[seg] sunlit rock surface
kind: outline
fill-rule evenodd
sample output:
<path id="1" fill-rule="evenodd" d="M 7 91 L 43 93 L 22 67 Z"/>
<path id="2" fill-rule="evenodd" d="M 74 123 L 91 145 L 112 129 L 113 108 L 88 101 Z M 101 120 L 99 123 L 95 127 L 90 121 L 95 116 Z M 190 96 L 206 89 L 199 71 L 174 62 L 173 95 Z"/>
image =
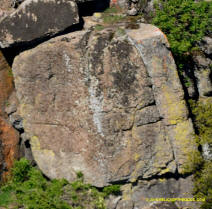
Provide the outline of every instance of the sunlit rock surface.
<path id="1" fill-rule="evenodd" d="M 42 172 L 50 178 L 65 178 L 71 181 L 75 178 L 77 171 L 82 171 L 87 182 L 100 187 L 115 182 L 125 181 L 134 182 L 141 178 L 149 178 L 177 172 L 181 174 L 187 173 L 183 166 L 189 161 L 189 153 L 196 149 L 193 137 L 194 132 L 184 99 L 184 95 L 166 37 L 159 29 L 151 25 L 141 24 L 139 30 L 127 30 L 121 29 L 117 26 L 109 27 L 99 31 L 93 29 L 76 32 L 55 38 L 21 54 L 14 59 L 13 69 L 18 98 L 20 103 L 19 110 L 24 120 L 24 127 L 26 134 L 30 137 L 30 141 L 34 158 Z"/>

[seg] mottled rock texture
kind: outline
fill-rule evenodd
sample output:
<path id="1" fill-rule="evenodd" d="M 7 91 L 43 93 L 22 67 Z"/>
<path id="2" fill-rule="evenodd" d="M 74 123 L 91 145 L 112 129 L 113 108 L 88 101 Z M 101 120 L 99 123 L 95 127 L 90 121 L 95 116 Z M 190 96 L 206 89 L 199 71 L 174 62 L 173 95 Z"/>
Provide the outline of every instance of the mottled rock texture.
<path id="1" fill-rule="evenodd" d="M 181 178 L 177 179 L 171 178 L 165 179 L 165 178 L 149 180 L 150 181 L 139 181 L 137 185 L 136 186 L 131 188 L 131 190 L 129 197 L 134 204 L 134 208 L 136 208 L 140 209 L 140 208 L 144 209 L 150 205 L 155 207 L 152 208 L 159 209 L 175 209 L 184 207 L 189 206 L 193 208 L 198 208 L 198 202 L 193 203 L 191 202 L 175 201 L 175 203 L 171 202 L 155 201 L 151 200 L 151 198 L 174 198 L 178 197 L 183 198 L 192 198 L 192 196 L 191 192 L 193 187 L 192 178 L 191 176 L 185 179 Z M 124 202 L 124 197 L 122 201 Z"/>
<path id="2" fill-rule="evenodd" d="M 197 84 L 198 92 L 200 98 L 203 98 L 212 96 L 212 75 L 211 71 L 212 61 L 211 56 L 212 58 L 212 38 L 206 36 L 206 37 L 203 38 L 199 44 L 199 46 L 202 51 L 202 53 L 199 53 L 195 55 L 193 55 L 193 57 L 195 68 L 194 74 L 195 74 Z"/>
<path id="3" fill-rule="evenodd" d="M 124 9 L 128 15 L 137 15 L 138 13 L 143 11 L 147 6 L 148 0 L 111 0 L 111 6 L 118 6 Z"/>
<path id="4" fill-rule="evenodd" d="M 70 26 L 74 24 L 78 23 L 78 10 L 77 6 L 75 2 L 71 0 L 26 0 L 11 14 L 7 16 L 0 21 L 0 47 L 3 48 L 7 47 L 11 45 L 30 41 L 48 36 L 53 35 L 64 30 Z"/>
<path id="5" fill-rule="evenodd" d="M 98 32 L 93 29 L 71 33 L 51 40 L 32 49 L 24 52 L 15 58 L 13 66 L 17 94 L 20 104 L 19 111 L 24 120 L 24 128 L 26 133 L 30 138 L 34 158 L 41 170 L 50 178 L 65 178 L 69 180 L 74 180 L 77 171 L 82 171 L 85 177 L 85 181 L 97 186 L 104 186 L 114 182 L 126 180 L 133 183 L 140 178 L 151 178 L 169 173 L 185 173 L 184 165 L 188 160 L 189 153 L 196 148 L 193 139 L 193 127 L 188 115 L 183 92 L 172 56 L 166 38 L 160 30 L 153 26 L 141 24 L 139 29 L 122 31 L 118 26 L 108 27 Z"/>
<path id="6" fill-rule="evenodd" d="M 12 166 L 15 159 L 17 159 L 18 155 L 18 147 L 19 137 L 18 133 L 10 124 L 6 112 L 5 114 L 5 109 L 8 104 L 8 99 L 10 95 L 14 89 L 13 83 L 13 79 L 11 74 L 11 70 L 5 59 L 3 55 L 0 50 L 0 173 L 1 177 L 5 178 L 8 173 L 8 171 Z"/>

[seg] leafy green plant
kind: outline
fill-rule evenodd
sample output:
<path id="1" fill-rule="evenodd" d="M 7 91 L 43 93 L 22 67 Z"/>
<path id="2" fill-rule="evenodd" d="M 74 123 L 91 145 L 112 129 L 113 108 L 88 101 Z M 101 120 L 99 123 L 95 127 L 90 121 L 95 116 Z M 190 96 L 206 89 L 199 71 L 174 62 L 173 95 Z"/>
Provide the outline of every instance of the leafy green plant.
<path id="1" fill-rule="evenodd" d="M 77 180 L 70 183 L 64 179 L 60 180 L 55 180 L 48 181 L 42 174 L 38 169 L 30 165 L 29 161 L 23 158 L 18 161 L 16 161 L 12 170 L 11 178 L 9 180 L 6 184 L 1 186 L 0 195 L 0 206 L 17 208 L 22 207 L 29 209 L 105 209 L 105 199 L 110 193 L 115 195 L 120 193 L 120 185 L 114 185 L 104 188 L 102 192 L 97 189 L 89 184 L 84 183 L 84 174 L 80 171 L 76 172 Z"/>
<path id="2" fill-rule="evenodd" d="M 111 194 L 115 195 L 119 195 L 120 193 L 120 185 L 109 185 L 111 186 L 104 187 L 103 191 L 105 195 L 105 196 L 109 196 Z"/>
<path id="3" fill-rule="evenodd" d="M 153 18 L 152 23 L 159 27 L 167 36 L 170 43 L 171 49 L 174 55 L 179 68 L 181 69 L 183 68 L 183 64 L 187 62 L 187 58 L 190 56 L 193 51 L 198 50 L 196 43 L 201 40 L 203 36 L 211 31 L 212 27 L 212 2 L 201 1 L 197 2 L 194 0 L 158 0 L 155 4 L 155 17 Z"/>
<path id="4" fill-rule="evenodd" d="M 210 21 L 212 7 L 211 2 L 199 1 L 201 2 L 196 2 L 193 0 L 159 0 L 159 2 L 155 4 L 156 11 L 156 15 L 153 20 L 153 23 L 157 25 L 168 37 L 173 53 L 182 55 L 195 49 L 195 43 L 200 40 L 206 34 L 207 30 L 211 30 L 211 19 Z"/>

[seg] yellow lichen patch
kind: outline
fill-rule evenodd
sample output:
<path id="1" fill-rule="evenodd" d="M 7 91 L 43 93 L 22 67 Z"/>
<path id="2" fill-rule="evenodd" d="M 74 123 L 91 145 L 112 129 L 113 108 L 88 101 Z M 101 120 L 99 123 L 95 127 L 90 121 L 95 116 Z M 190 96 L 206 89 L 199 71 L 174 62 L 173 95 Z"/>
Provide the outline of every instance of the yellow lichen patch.
<path id="1" fill-rule="evenodd" d="M 145 164 L 144 161 L 140 161 L 138 162 L 137 162 L 134 170 L 131 174 L 130 178 L 130 182 L 136 182 L 137 178 L 141 175 L 140 171 L 141 171 Z"/>
<path id="2" fill-rule="evenodd" d="M 166 179 L 165 178 L 161 178 L 158 180 L 162 183 L 166 181 Z"/>
<path id="3" fill-rule="evenodd" d="M 173 129 L 174 138 L 174 142 L 173 140 L 174 145 L 176 148 L 176 152 L 178 163 L 178 169 L 179 173 L 186 173 L 187 171 L 185 170 L 183 165 L 188 162 L 190 153 L 197 149 L 197 146 L 194 139 L 194 132 L 192 124 L 193 123 L 189 120 L 187 120 L 177 124 L 174 130 Z"/>
<path id="4" fill-rule="evenodd" d="M 37 151 L 39 151 L 40 154 L 48 156 L 53 156 L 51 157 L 55 156 L 54 152 L 52 150 L 42 149 L 41 150 L 40 142 L 37 136 L 32 136 L 31 139 L 30 143 L 33 151 L 35 153 Z"/>
<path id="5" fill-rule="evenodd" d="M 137 161 L 140 159 L 141 155 L 137 153 L 135 153 L 134 156 L 134 160 Z"/>
<path id="6" fill-rule="evenodd" d="M 168 168 L 164 168 L 166 169 L 162 169 L 160 172 L 160 175 L 165 174 L 170 172 L 170 169 Z"/>
<path id="7" fill-rule="evenodd" d="M 164 98 L 163 101 L 166 101 L 162 104 L 162 108 L 166 115 L 166 117 L 165 117 L 167 121 L 170 125 L 174 125 L 185 120 L 187 117 L 187 111 L 186 104 L 184 100 L 179 100 L 179 99 L 174 93 L 170 92 L 169 87 L 167 86 L 163 86 L 162 90 L 162 94 Z"/>
<path id="8" fill-rule="evenodd" d="M 122 194 L 122 199 L 126 201 L 129 200 L 131 200 L 132 189 L 132 185 L 130 184 L 125 184 L 127 185 L 123 185 L 121 188 Z"/>

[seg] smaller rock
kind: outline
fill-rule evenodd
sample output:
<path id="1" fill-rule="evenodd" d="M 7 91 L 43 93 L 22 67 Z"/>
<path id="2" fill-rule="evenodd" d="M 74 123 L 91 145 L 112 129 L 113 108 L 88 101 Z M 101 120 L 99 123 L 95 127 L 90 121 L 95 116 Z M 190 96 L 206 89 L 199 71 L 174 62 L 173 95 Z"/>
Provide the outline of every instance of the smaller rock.
<path id="1" fill-rule="evenodd" d="M 204 52 L 205 53 L 208 55 L 212 54 L 212 38 L 207 36 L 205 36 L 202 40 L 199 45 L 200 45 L 200 47 Z"/>
<path id="2" fill-rule="evenodd" d="M 210 69 L 198 69 L 200 70 L 195 70 L 195 75 L 197 79 L 197 84 L 200 98 L 201 97 L 206 97 L 211 95 L 212 93 L 212 84 L 210 79 L 210 75 L 211 71 Z"/>
<path id="3" fill-rule="evenodd" d="M 92 19 L 93 20 L 99 22 L 103 19 L 101 19 L 102 17 L 102 13 L 97 12 L 93 14 Z"/>
<path id="4" fill-rule="evenodd" d="M 8 100 L 8 102 L 5 108 L 5 113 L 6 111 L 7 115 L 9 115 L 17 111 L 17 109 L 19 102 L 18 104 L 18 99 L 17 99 L 15 91 L 10 95 L 10 96 Z"/>
<path id="5" fill-rule="evenodd" d="M 10 121 L 14 128 L 19 131 L 23 131 L 23 123 L 22 122 L 23 120 L 21 116 L 17 114 L 13 114 L 9 116 Z"/>
<path id="6" fill-rule="evenodd" d="M 147 124 L 156 122 L 160 120 L 160 116 L 158 111 L 156 107 L 157 106 L 150 106 L 145 108 L 144 108 L 138 111 L 137 112 L 135 118 L 135 122 L 137 126 L 139 126 Z"/>
<path id="7" fill-rule="evenodd" d="M 110 195 L 108 199 L 106 201 L 106 208 L 111 209 L 116 209 L 117 207 L 117 205 L 121 198 L 121 196 L 117 196 L 119 197 L 111 195 Z"/>
<path id="8" fill-rule="evenodd" d="M 67 1 L 59 0 L 47 0 L 49 1 L 41 0 L 26 0 L 12 14 L 8 15 L 0 21 L 0 47 L 5 48 L 15 44 L 32 41 L 36 39 L 54 35 L 79 22 L 78 11 L 77 4 L 71 0 Z"/>
<path id="9" fill-rule="evenodd" d="M 117 209 L 133 209 L 134 207 L 134 205 L 132 201 L 130 200 L 121 200 L 118 204 L 116 208 Z"/>
<path id="10" fill-rule="evenodd" d="M 203 152 L 202 153 L 205 160 L 212 160 L 212 145 L 211 145 L 207 143 L 205 143 L 202 147 Z"/>
<path id="11" fill-rule="evenodd" d="M 131 16 L 133 16 L 137 15 L 137 9 L 133 7 L 133 8 L 127 11 L 127 14 Z"/>

